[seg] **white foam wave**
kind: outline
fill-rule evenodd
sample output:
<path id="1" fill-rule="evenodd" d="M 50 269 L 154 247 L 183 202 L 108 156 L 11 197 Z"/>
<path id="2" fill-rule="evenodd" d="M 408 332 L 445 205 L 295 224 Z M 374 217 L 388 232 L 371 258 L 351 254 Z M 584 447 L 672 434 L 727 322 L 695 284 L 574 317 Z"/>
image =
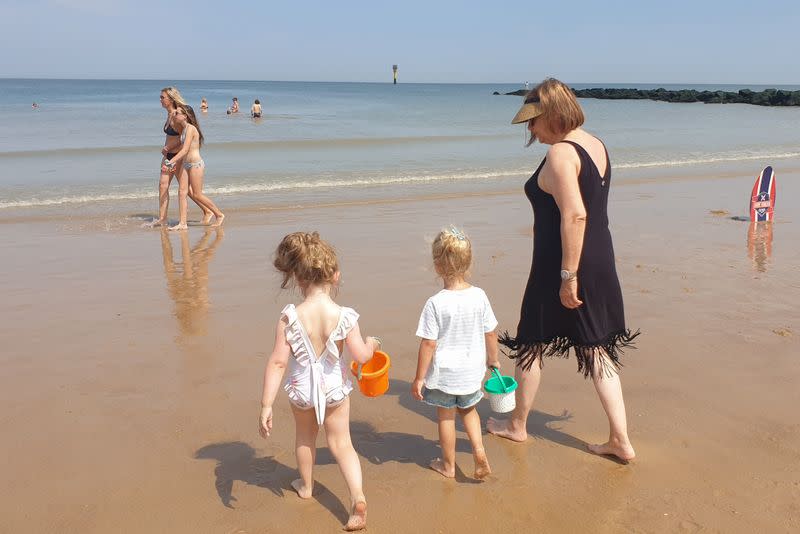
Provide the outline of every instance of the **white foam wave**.
<path id="1" fill-rule="evenodd" d="M 514 176 L 529 172 L 528 169 L 491 172 L 471 172 L 428 175 L 380 176 L 345 179 L 325 179 L 309 181 L 266 183 L 239 184 L 206 188 L 204 191 L 219 194 L 234 194 L 256 192 L 267 192 L 297 189 L 307 189 L 331 187 L 362 187 L 417 183 L 485 179 L 491 179 Z"/>
<path id="2" fill-rule="evenodd" d="M 336 178 L 332 177 L 295 181 L 285 179 L 277 181 L 244 182 L 205 188 L 206 192 L 213 195 L 232 195 L 250 193 L 264 193 L 296 190 L 339 187 L 351 188 L 390 185 L 455 181 L 463 181 L 525 176 L 531 172 L 530 167 L 492 171 L 474 171 L 470 172 L 454 171 L 438 174 L 380 175 Z M 14 200 L 0 200 L 0 210 L 18 208 L 47 207 L 121 201 L 133 201 L 157 198 L 157 193 L 149 188 L 133 191 L 109 193 L 90 193 L 42 198 L 36 197 Z M 614 162 L 614 169 L 664 168 L 714 163 L 759 160 L 767 161 L 777 159 L 800 158 L 800 152 L 782 152 L 758 154 L 719 154 L 696 158 L 635 162 Z"/>
<path id="3" fill-rule="evenodd" d="M 494 179 L 528 173 L 528 169 L 515 170 L 488 172 L 456 172 L 444 174 L 421 175 L 379 176 L 337 179 L 331 178 L 314 180 L 243 183 L 204 188 L 205 192 L 212 195 L 231 195 L 247 193 L 264 193 L 286 191 L 301 189 L 311 189 L 337 187 L 362 187 L 418 183 L 483 179 Z M 132 200 L 156 199 L 158 193 L 148 190 L 143 190 L 125 193 L 90 194 L 8 201 L 0 201 L 0 209 L 38 207 Z"/>
<path id="4" fill-rule="evenodd" d="M 43 207 L 63 205 L 128 200 L 137 200 L 157 197 L 157 193 L 132 192 L 130 193 L 102 194 L 91 194 L 57 197 L 40 199 L 35 197 L 30 199 L 22 200 L 0 202 L 0 209 L 34 207 Z"/>
<path id="5" fill-rule="evenodd" d="M 714 163 L 744 161 L 780 159 L 796 158 L 800 157 L 800 152 L 788 152 L 784 153 L 750 154 L 722 154 L 698 158 L 692 158 L 672 160 L 665 160 L 641 162 L 619 163 L 613 164 L 614 169 L 625 169 L 646 168 L 682 166 Z"/>

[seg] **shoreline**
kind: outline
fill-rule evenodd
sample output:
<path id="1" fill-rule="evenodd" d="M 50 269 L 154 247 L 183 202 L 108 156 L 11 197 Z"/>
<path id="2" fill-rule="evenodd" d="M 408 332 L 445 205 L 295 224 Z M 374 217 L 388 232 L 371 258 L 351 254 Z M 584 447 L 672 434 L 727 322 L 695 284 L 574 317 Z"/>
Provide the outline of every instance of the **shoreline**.
<path id="1" fill-rule="evenodd" d="M 351 185 L 331 184 L 281 188 L 273 190 L 266 186 L 260 190 L 257 185 L 245 187 L 241 192 L 229 192 L 230 186 L 219 184 L 225 180 L 214 176 L 206 180 L 205 192 L 220 202 L 225 212 L 237 213 L 264 212 L 298 209 L 377 204 L 384 202 L 422 201 L 434 199 L 450 199 L 480 195 L 497 196 L 518 194 L 530 174 L 522 173 L 494 176 L 490 178 L 466 178 L 429 181 L 425 180 Z M 50 221 L 62 223 L 75 220 L 78 211 L 85 220 L 113 221 L 114 226 L 130 224 L 134 226 L 145 222 L 151 211 L 155 214 L 157 209 L 157 195 L 154 183 L 145 193 L 135 194 L 130 199 L 126 195 L 104 200 L 102 196 L 86 202 L 80 196 L 74 200 L 55 199 L 30 206 L 12 206 L 0 208 L 0 225 Z M 682 184 L 697 188 L 697 194 L 711 198 L 715 196 L 713 189 L 719 182 L 736 183 L 745 191 L 745 181 L 754 179 L 760 170 L 754 158 L 748 174 L 741 162 L 708 162 L 700 164 L 614 170 L 613 178 L 616 188 L 647 187 L 662 184 Z M 780 184 L 785 176 L 800 175 L 800 158 L 790 157 L 781 161 L 787 166 L 774 166 Z M 173 179 L 170 208 L 174 213 L 177 208 L 177 182 Z M 709 209 L 729 209 L 717 203 L 709 205 Z M 539 160 L 533 160 L 531 172 Z M 194 205 L 190 203 L 190 218 Z M 740 205 L 746 207 L 743 199 Z"/>

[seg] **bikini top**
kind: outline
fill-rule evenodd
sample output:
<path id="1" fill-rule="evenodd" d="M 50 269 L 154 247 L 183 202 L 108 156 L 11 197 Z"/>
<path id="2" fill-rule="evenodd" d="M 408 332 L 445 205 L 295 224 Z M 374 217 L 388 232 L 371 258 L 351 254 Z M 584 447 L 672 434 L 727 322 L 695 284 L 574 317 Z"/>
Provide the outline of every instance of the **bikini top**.
<path id="1" fill-rule="evenodd" d="M 163 128 L 163 132 L 168 136 L 180 136 L 179 132 L 174 129 L 173 128 L 170 123 L 168 119 Z"/>

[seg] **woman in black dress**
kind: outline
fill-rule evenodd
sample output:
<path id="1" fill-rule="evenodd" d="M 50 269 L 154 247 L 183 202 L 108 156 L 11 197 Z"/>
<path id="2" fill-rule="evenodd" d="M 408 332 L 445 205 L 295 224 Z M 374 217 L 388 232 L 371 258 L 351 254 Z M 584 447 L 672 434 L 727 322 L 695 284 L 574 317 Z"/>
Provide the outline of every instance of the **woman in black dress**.
<path id="1" fill-rule="evenodd" d="M 517 362 L 516 376 L 519 384 L 516 395 L 516 408 L 508 420 L 489 419 L 488 428 L 491 433 L 516 441 L 527 440 L 526 421 L 539 385 L 543 356 L 567 357 L 571 348 L 575 352 L 579 372 L 592 379 L 610 423 L 609 440 L 604 444 L 588 446 L 593 453 L 613 455 L 624 461 L 633 460 L 635 453 L 628 437 L 625 408 L 619 376 L 620 354 L 637 335 L 625 327 L 622 295 L 616 272 L 611 236 L 608 228 L 607 205 L 611 175 L 608 154 L 602 142 L 582 129 L 584 115 L 572 91 L 559 80 L 547 79 L 527 94 L 525 102 L 511 123 L 527 122 L 530 140 L 552 145 L 545 158 L 525 185 L 525 192 L 533 207 L 535 217 L 533 264 L 523 300 L 517 336 L 503 335 L 500 342 L 510 350 L 510 357 Z"/>

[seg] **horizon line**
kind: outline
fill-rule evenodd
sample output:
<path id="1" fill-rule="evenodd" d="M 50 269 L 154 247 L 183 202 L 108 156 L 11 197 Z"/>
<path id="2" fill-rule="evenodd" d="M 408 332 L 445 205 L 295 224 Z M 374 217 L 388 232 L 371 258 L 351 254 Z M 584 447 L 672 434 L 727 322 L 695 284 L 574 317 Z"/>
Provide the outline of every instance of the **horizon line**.
<path id="1" fill-rule="evenodd" d="M 391 80 L 387 81 L 298 80 L 232 79 L 218 78 L 214 79 L 194 78 L 131 78 L 117 77 L 101 78 L 89 77 L 81 78 L 9 76 L 0 76 L 0 80 L 84 81 L 133 81 L 190 82 L 201 82 L 286 83 L 342 83 L 381 84 L 394 85 Z M 595 82 L 585 82 L 571 81 L 566 84 L 593 85 L 609 84 L 618 85 L 622 84 L 639 85 L 703 85 L 726 86 L 800 86 L 800 83 L 751 83 L 743 82 L 739 83 L 725 82 L 669 82 L 665 81 L 653 82 L 613 81 Z M 514 85 L 518 84 L 525 85 L 525 81 L 462 82 L 418 81 L 414 82 L 399 82 L 395 85 Z M 539 82 L 527 82 L 533 87 Z"/>

